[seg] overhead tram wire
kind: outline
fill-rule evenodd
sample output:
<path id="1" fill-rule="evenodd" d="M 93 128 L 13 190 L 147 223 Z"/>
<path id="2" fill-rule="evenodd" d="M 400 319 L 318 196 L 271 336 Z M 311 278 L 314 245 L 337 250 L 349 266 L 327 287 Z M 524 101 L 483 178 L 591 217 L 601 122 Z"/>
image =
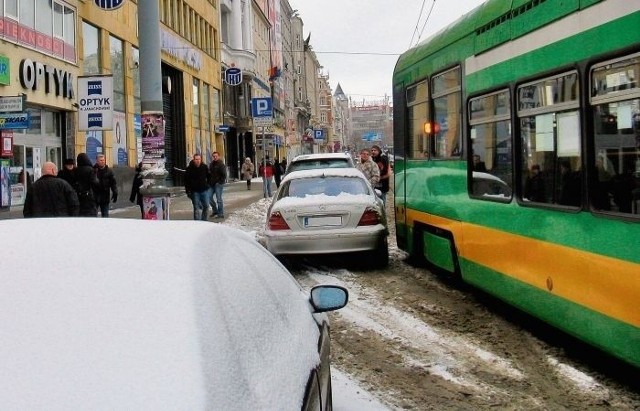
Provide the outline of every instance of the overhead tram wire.
<path id="1" fill-rule="evenodd" d="M 413 30 L 411 41 L 410 40 L 409 48 L 412 47 L 413 41 L 418 31 L 418 27 L 423 13 L 426 0 L 423 0 L 421 7 L 415 27 L 414 32 Z"/>
<path id="2" fill-rule="evenodd" d="M 436 0 L 433 0 L 433 2 L 430 9 L 426 19 L 420 32 L 418 39 L 416 43 L 417 45 L 420 41 L 420 39 L 421 39 L 427 24 L 434 8 Z"/>

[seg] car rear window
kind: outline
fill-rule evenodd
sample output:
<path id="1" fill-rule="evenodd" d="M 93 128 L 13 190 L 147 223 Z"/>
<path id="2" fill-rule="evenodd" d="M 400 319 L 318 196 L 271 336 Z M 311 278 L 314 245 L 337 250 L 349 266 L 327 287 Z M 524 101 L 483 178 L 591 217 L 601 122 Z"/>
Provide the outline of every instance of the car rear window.
<path id="1" fill-rule="evenodd" d="M 289 165 L 287 169 L 287 173 L 295 171 L 313 169 L 338 168 L 346 168 L 351 167 L 349 163 L 346 159 L 332 159 L 328 160 L 322 159 L 324 160 L 302 160 L 293 162 Z"/>
<path id="2" fill-rule="evenodd" d="M 303 198 L 308 195 L 313 195 L 324 194 L 330 196 L 337 196 L 343 193 L 355 195 L 368 194 L 368 189 L 364 180 L 353 177 L 320 177 L 316 178 L 312 178 L 296 179 L 288 181 L 285 187 L 283 188 L 281 197 L 296 197 Z"/>

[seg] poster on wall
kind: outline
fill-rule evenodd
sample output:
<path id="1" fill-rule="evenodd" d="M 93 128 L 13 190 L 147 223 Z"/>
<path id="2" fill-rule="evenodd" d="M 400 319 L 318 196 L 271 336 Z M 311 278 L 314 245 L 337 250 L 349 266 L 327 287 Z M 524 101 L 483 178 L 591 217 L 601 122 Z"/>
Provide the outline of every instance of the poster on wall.
<path id="1" fill-rule="evenodd" d="M 148 197 L 144 196 L 143 199 L 143 219 L 148 220 L 169 220 L 169 198 L 165 197 Z"/>
<path id="2" fill-rule="evenodd" d="M 98 154 L 102 154 L 103 150 L 103 135 L 102 131 L 90 131 L 86 133 L 86 153 L 93 165 L 96 161 Z"/>
<path id="3" fill-rule="evenodd" d="M 164 160 L 164 116 L 161 114 L 142 114 L 142 148 L 144 161 L 150 163 L 157 163 L 160 159 Z"/>
<path id="4" fill-rule="evenodd" d="M 113 147 L 114 153 L 113 151 L 114 164 L 124 166 L 128 165 L 127 144 L 126 114 L 123 112 L 114 111 L 113 114 Z"/>
<path id="5" fill-rule="evenodd" d="M 6 210 L 10 207 L 11 203 L 11 190 L 9 168 L 9 160 L 0 160 L 0 209 L 4 209 Z"/>
<path id="6" fill-rule="evenodd" d="M 42 171 L 41 169 L 42 165 L 41 148 L 37 147 L 33 147 L 33 167 L 34 181 L 38 180 L 42 175 Z"/>
<path id="7" fill-rule="evenodd" d="M 142 145 L 142 127 L 141 116 L 138 114 L 134 114 L 133 119 L 134 132 L 134 136 L 136 143 L 136 164 L 142 161 L 143 156 Z"/>

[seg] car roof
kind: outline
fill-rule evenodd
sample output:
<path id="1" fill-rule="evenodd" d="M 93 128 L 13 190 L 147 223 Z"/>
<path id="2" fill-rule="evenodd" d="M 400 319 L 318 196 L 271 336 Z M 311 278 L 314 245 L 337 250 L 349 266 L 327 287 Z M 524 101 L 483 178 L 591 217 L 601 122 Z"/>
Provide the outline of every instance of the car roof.
<path id="1" fill-rule="evenodd" d="M 322 169 L 308 169 L 296 171 L 291 172 L 286 174 L 282 181 L 283 182 L 288 181 L 292 179 L 309 178 L 316 178 L 325 176 L 336 177 L 357 177 L 366 180 L 364 176 L 361 171 L 355 168 L 326 168 Z"/>
<path id="2" fill-rule="evenodd" d="M 305 154 L 296 156 L 291 162 L 304 161 L 310 160 L 325 159 L 348 159 L 353 160 L 348 154 L 344 153 L 316 153 L 314 154 Z"/>
<path id="3" fill-rule="evenodd" d="M 7 220 L 0 221 L 1 232 L 11 233 L 11 240 L 3 243 L 3 268 L 0 272 L 0 320 L 3 332 L 0 360 L 4 367 L 0 383 L 0 409 L 56 409 L 266 409 L 276 404 L 283 409 L 300 409 L 309 373 L 319 361 L 317 349 L 318 328 L 310 313 L 309 303 L 294 278 L 252 236 L 229 227 L 196 221 L 157 221 L 121 219 L 56 218 Z"/>

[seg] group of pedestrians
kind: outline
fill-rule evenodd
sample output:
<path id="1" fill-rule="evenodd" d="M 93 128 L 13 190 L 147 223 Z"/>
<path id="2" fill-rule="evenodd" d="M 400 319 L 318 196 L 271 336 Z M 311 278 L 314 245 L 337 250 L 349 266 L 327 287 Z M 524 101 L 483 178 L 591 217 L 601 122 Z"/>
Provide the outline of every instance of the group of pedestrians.
<path id="1" fill-rule="evenodd" d="M 109 205 L 111 201 L 116 202 L 118 195 L 117 183 L 113 171 L 106 164 L 105 156 L 101 154 L 97 156 L 96 164 L 92 165 L 91 161 L 86 153 L 79 153 L 75 164 L 73 159 L 65 159 L 63 168 L 59 173 L 55 163 L 47 161 L 41 166 L 42 177 L 32 184 L 27 193 L 23 210 L 24 217 L 52 217 L 71 216 L 96 217 L 99 209 L 102 217 L 109 217 Z"/>
<path id="2" fill-rule="evenodd" d="M 213 218 L 224 218 L 223 190 L 227 177 L 227 169 L 218 152 L 212 153 L 212 163 L 208 166 L 204 163 L 201 154 L 194 154 L 185 172 L 185 190 L 192 202 L 193 208 L 193 219 L 206 221 L 208 218 L 209 207 L 211 207 Z"/>
<path id="3" fill-rule="evenodd" d="M 275 180 L 276 188 L 279 188 L 281 180 L 286 172 L 287 162 L 286 158 L 284 158 L 280 161 L 276 161 L 273 164 L 267 156 L 260 164 L 258 170 L 258 174 L 263 180 L 263 193 L 265 198 L 271 197 L 273 192 L 272 187 L 272 181 Z M 241 167 L 241 174 L 247 185 L 247 190 L 251 190 L 251 181 L 254 175 L 255 167 L 248 156 Z"/>
<path id="4" fill-rule="evenodd" d="M 365 148 L 360 151 L 360 161 L 356 162 L 356 168 L 360 170 L 365 176 L 373 187 L 381 192 L 381 197 L 386 207 L 386 199 L 389 188 L 389 181 L 391 174 L 391 170 L 388 159 L 382 152 L 381 148 L 377 145 L 373 145 L 370 149 Z"/>

